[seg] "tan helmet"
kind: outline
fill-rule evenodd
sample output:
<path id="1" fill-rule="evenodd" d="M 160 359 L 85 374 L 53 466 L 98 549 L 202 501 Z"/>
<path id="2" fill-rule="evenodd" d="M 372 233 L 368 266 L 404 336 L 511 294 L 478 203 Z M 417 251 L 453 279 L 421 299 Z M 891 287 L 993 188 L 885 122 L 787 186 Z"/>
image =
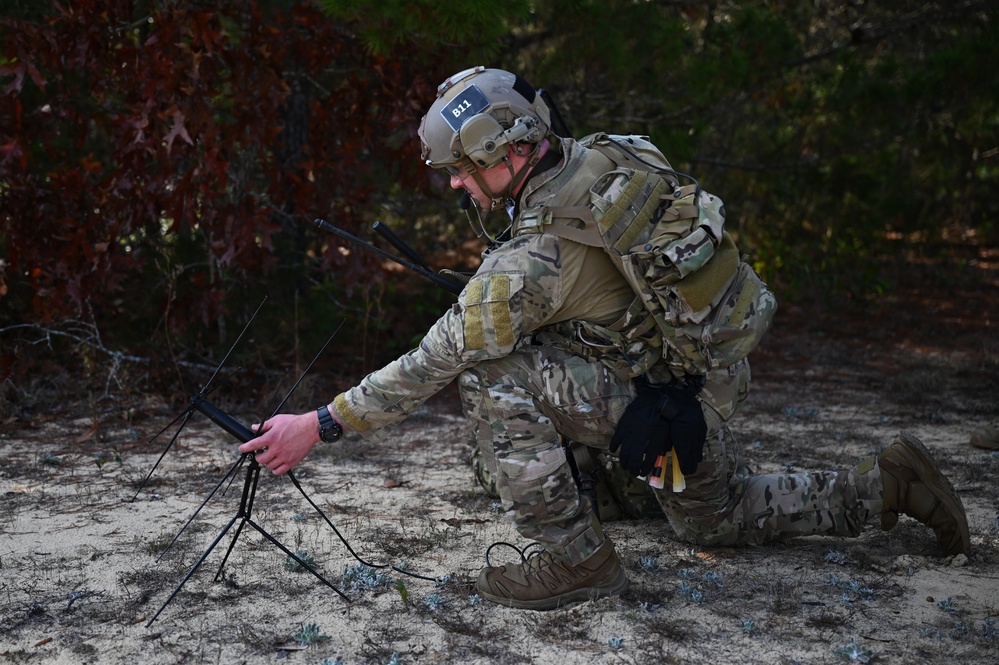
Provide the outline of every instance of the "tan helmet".
<path id="1" fill-rule="evenodd" d="M 438 86 L 437 98 L 421 122 L 419 130 L 422 146 L 422 158 L 429 167 L 446 169 L 451 172 L 461 165 L 470 171 L 490 168 L 500 163 L 507 155 L 507 146 L 517 143 L 539 143 L 546 137 L 551 126 L 550 110 L 535 89 L 522 78 L 510 72 L 478 66 L 455 74 Z"/>

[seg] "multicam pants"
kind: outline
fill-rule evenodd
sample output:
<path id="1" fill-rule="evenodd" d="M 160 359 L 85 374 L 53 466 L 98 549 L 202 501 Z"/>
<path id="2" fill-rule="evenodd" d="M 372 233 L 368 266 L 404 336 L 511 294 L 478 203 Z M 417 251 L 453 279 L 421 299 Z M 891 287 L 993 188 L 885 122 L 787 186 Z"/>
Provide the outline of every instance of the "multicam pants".
<path id="1" fill-rule="evenodd" d="M 577 488 L 562 440 L 587 446 L 604 458 L 618 421 L 635 394 L 633 382 L 620 380 L 603 365 L 549 346 L 527 346 L 499 360 L 482 363 L 462 373 L 459 387 L 466 416 L 474 422 L 480 462 L 494 474 L 501 502 L 522 536 L 543 543 L 547 549 L 576 563 L 593 553 L 604 538 L 588 499 Z M 745 360 L 727 369 L 710 373 L 700 396 L 708 429 L 703 458 L 695 473 L 686 477 L 686 490 L 676 494 L 669 488 L 653 491 L 674 532 L 681 540 L 702 545 L 730 545 L 765 542 L 788 536 L 817 534 L 856 536 L 868 519 L 882 510 L 880 474 L 872 460 L 854 468 L 838 471 L 750 475 L 725 424 L 747 397 L 751 373 Z"/>

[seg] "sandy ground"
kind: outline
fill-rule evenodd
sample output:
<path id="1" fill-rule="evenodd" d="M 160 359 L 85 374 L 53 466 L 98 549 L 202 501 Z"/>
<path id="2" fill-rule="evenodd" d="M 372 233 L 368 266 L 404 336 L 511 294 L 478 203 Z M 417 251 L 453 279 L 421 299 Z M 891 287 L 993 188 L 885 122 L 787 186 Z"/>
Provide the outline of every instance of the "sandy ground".
<path id="1" fill-rule="evenodd" d="M 445 392 L 378 445 L 350 437 L 336 449 L 315 453 L 296 469 L 302 492 L 288 478 L 262 473 L 250 501 L 243 501 L 247 464 L 230 471 L 237 459 L 234 440 L 200 414 L 191 419 L 141 492 L 137 488 L 164 451 L 172 431 L 150 442 L 149 438 L 171 419 L 167 414 L 134 418 L 51 415 L 6 418 L 0 429 L 0 661 L 15 663 L 479 663 L 997 663 L 999 653 L 999 453 L 972 447 L 968 436 L 978 426 L 999 424 L 995 379 L 997 348 L 980 340 L 956 349 L 952 339 L 875 339 L 790 330 L 767 341 L 755 357 L 753 397 L 731 424 L 752 467 L 759 471 L 844 467 L 887 446 L 900 428 L 912 430 L 935 453 L 965 502 L 972 535 L 972 556 L 944 556 L 930 531 L 907 517 L 889 534 L 872 523 L 858 539 L 807 538 L 759 548 L 700 548 L 677 542 L 663 519 L 608 522 L 632 584 L 626 594 L 547 613 L 504 609 L 477 598 L 473 584 L 488 545 L 497 541 L 520 542 L 496 503 L 476 487 L 468 468 L 467 427 L 451 391 Z M 267 532 L 282 546 L 307 558 L 349 601 L 305 571 L 252 526 Z M 222 533 L 224 537 L 170 602 L 166 601 Z M 358 562 L 306 497 L 312 500 L 367 565 Z M 251 510 L 223 569 L 222 560 L 242 520 L 241 505 Z M 395 566 L 430 579 L 407 576 L 383 565 Z M 247 424 L 253 415 L 233 414 Z"/>

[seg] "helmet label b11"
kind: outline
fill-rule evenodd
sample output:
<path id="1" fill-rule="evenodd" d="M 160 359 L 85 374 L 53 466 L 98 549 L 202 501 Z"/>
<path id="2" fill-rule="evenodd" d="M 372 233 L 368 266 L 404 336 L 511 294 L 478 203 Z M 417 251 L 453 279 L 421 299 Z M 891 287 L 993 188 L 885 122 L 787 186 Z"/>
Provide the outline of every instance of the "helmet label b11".
<path id="1" fill-rule="evenodd" d="M 489 101 L 476 85 L 470 85 L 463 90 L 440 111 L 441 115 L 453 131 L 458 131 L 468 119 L 479 113 L 489 105 Z"/>

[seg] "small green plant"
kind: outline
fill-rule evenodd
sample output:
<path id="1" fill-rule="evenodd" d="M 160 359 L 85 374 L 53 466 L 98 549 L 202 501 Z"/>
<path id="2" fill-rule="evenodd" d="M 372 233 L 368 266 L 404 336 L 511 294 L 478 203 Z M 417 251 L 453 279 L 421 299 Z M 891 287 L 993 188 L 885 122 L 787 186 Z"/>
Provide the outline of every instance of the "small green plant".
<path id="1" fill-rule="evenodd" d="M 974 629 L 971 623 L 963 620 L 956 620 L 954 623 L 949 632 L 950 638 L 957 640 L 962 640 L 974 634 Z"/>
<path id="2" fill-rule="evenodd" d="M 855 599 L 855 597 L 848 593 L 843 593 L 837 598 L 838 602 L 847 607 L 852 607 Z"/>
<path id="3" fill-rule="evenodd" d="M 93 455 L 95 463 L 99 469 L 100 469 L 111 460 L 120 464 L 122 463 L 122 458 L 117 447 L 113 447 L 113 454 L 105 451 L 99 451 Z"/>
<path id="4" fill-rule="evenodd" d="M 948 597 L 947 599 L 939 601 L 936 604 L 939 609 L 945 612 L 952 614 L 956 613 L 956 609 L 954 606 L 952 597 Z"/>
<path id="5" fill-rule="evenodd" d="M 982 636 L 985 641 L 991 642 L 999 638 L 999 629 L 996 624 L 996 620 L 990 617 L 983 619 Z"/>
<path id="6" fill-rule="evenodd" d="M 317 565 L 314 559 L 307 551 L 298 549 L 295 554 L 298 560 L 291 556 L 287 556 L 284 562 L 284 567 L 286 571 L 298 573 L 303 572 L 307 569 L 298 561 L 300 560 L 310 568 L 316 569 Z"/>
<path id="7" fill-rule="evenodd" d="M 395 589 L 399 592 L 401 599 L 403 603 L 408 603 L 408 590 L 403 579 L 398 579 L 395 585 Z"/>
<path id="8" fill-rule="evenodd" d="M 862 582 L 854 580 L 842 580 L 835 575 L 830 574 L 828 580 L 831 585 L 843 590 L 851 592 L 856 595 L 852 597 L 848 594 L 845 594 L 841 597 L 845 604 L 849 605 L 851 600 L 858 599 L 868 601 L 872 601 L 876 592 L 873 587 L 867 586 Z"/>
<path id="9" fill-rule="evenodd" d="M 703 581 L 707 584 L 711 584 L 717 588 L 722 588 L 723 586 L 721 579 L 721 574 L 717 573 L 713 571 L 709 571 L 704 573 L 702 577 Z"/>
<path id="10" fill-rule="evenodd" d="M 700 578 L 696 572 L 686 569 L 681 569 L 677 571 L 677 575 L 681 580 L 678 590 L 680 594 L 699 604 L 704 601 L 704 595 L 700 588 L 694 583 L 688 583 L 688 581 L 695 581 L 699 579 L 705 583 L 710 584 L 718 588 L 722 588 L 721 576 L 713 571 L 709 571 L 703 574 Z"/>
<path id="11" fill-rule="evenodd" d="M 703 594 L 700 590 L 695 587 L 688 585 L 686 581 L 682 581 L 678 588 L 679 592 L 684 596 L 690 598 L 693 602 L 698 604 L 702 603 L 704 599 Z"/>
<path id="12" fill-rule="evenodd" d="M 300 631 L 292 635 L 292 639 L 301 646 L 312 646 L 331 639 L 330 636 L 322 634 L 319 626 L 313 622 L 309 624 L 303 624 Z"/>
<path id="13" fill-rule="evenodd" d="M 639 559 L 639 564 L 641 568 L 651 571 L 655 571 L 660 569 L 660 564 L 658 558 L 653 556 L 644 556 Z"/>
<path id="14" fill-rule="evenodd" d="M 369 566 L 359 563 L 345 570 L 342 579 L 343 586 L 352 591 L 360 592 L 366 590 L 372 590 L 386 587 L 392 584 L 393 580 L 388 576 L 375 570 Z"/>
<path id="15" fill-rule="evenodd" d="M 938 640 L 941 639 L 941 634 L 939 628 L 931 626 L 918 629 L 919 636 L 925 639 L 934 639 Z"/>
<path id="16" fill-rule="evenodd" d="M 428 536 L 429 542 L 438 547 L 446 545 L 456 534 L 455 530 L 448 526 L 440 529 L 437 524 L 432 524 Z"/>
<path id="17" fill-rule="evenodd" d="M 853 562 L 848 556 L 836 550 L 830 550 L 824 557 L 824 561 L 838 565 L 846 565 Z"/>
<path id="18" fill-rule="evenodd" d="M 851 637 L 850 642 L 842 647 L 838 648 L 832 650 L 834 654 L 842 657 L 848 660 L 867 663 L 875 659 L 881 653 L 859 645 L 855 637 Z"/>

